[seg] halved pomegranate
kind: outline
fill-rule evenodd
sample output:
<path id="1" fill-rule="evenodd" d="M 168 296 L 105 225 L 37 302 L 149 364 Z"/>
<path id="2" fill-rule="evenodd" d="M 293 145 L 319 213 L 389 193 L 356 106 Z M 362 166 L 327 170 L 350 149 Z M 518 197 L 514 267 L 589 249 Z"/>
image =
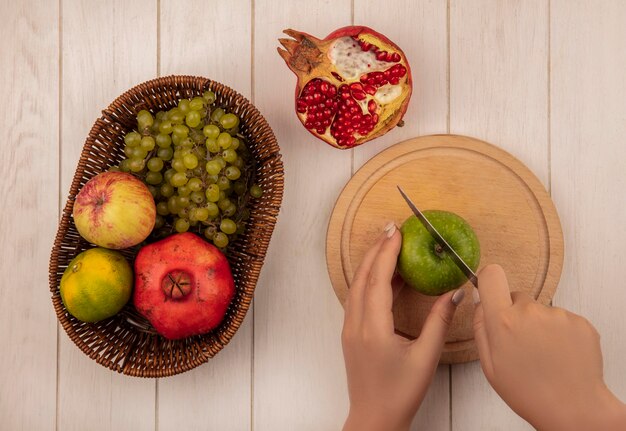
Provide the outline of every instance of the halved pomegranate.
<path id="1" fill-rule="evenodd" d="M 285 49 L 278 48 L 278 52 L 298 78 L 296 89 L 296 111 L 299 119 L 312 134 L 333 146 L 342 149 L 352 148 L 386 133 L 400 122 L 407 108 L 412 91 L 411 69 L 402 50 L 386 37 L 367 27 L 361 26 L 348 26 L 335 31 L 322 40 L 301 32 L 289 29 L 283 31 L 294 39 L 278 39 Z"/>

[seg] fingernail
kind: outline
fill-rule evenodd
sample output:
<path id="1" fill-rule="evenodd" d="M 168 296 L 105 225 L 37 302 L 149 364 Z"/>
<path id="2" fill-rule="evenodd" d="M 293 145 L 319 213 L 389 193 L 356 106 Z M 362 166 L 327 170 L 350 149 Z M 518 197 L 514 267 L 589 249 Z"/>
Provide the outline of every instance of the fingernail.
<path id="1" fill-rule="evenodd" d="M 392 222 L 389 222 L 384 229 L 384 233 L 385 231 L 386 233 L 387 238 L 391 238 L 393 236 L 397 229 L 395 224 L 392 220 Z"/>
<path id="2" fill-rule="evenodd" d="M 473 302 L 475 305 L 479 303 L 480 303 L 480 298 L 478 289 L 474 287 L 472 291 Z"/>
<path id="3" fill-rule="evenodd" d="M 451 302 L 456 306 L 458 306 L 462 301 L 465 295 L 465 291 L 461 289 L 457 289 L 454 293 L 451 298 Z"/>

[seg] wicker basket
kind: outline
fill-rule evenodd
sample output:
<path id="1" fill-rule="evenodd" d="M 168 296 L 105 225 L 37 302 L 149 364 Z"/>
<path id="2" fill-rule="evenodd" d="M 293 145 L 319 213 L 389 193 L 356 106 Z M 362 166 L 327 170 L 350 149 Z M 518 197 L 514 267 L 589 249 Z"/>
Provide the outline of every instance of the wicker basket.
<path id="1" fill-rule="evenodd" d="M 142 83 L 118 97 L 94 124 L 87 138 L 73 180 L 50 258 L 49 279 L 53 305 L 59 320 L 72 341 L 86 354 L 100 364 L 118 372 L 133 376 L 148 377 L 164 377 L 184 372 L 206 362 L 220 351 L 231 339 L 241 324 L 248 310 L 281 204 L 283 191 L 283 166 L 276 139 L 266 120 L 248 100 L 230 88 L 205 78 L 184 76 L 169 76 Z M 250 207 L 251 214 L 245 234 L 229 247 L 228 255 L 236 286 L 236 294 L 222 323 L 208 334 L 172 341 L 159 336 L 145 319 L 129 304 L 116 316 L 94 324 L 84 323 L 68 314 L 62 303 L 59 291 L 60 279 L 69 262 L 79 253 L 93 246 L 79 236 L 71 216 L 76 195 L 82 186 L 92 177 L 123 160 L 123 135 L 136 126 L 135 114 L 143 108 L 155 112 L 173 107 L 180 98 L 197 96 L 209 89 L 217 95 L 217 103 L 241 118 L 240 132 L 246 137 L 256 162 L 256 181 L 264 190 L 263 198 L 254 200 Z M 127 258 L 132 261 L 137 250 L 124 250 Z"/>

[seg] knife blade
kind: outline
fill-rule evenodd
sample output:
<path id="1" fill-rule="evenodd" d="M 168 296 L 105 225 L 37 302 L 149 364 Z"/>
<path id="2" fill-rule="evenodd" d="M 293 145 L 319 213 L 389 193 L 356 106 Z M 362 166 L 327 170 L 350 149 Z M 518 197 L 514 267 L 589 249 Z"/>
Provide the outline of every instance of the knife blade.
<path id="1" fill-rule="evenodd" d="M 447 242 L 405 193 L 399 185 L 397 185 L 398 190 L 414 214 L 439 245 L 446 251 L 447 251 L 454 262 L 474 286 L 478 287 L 478 280 L 476 274 L 458 254 Z"/>

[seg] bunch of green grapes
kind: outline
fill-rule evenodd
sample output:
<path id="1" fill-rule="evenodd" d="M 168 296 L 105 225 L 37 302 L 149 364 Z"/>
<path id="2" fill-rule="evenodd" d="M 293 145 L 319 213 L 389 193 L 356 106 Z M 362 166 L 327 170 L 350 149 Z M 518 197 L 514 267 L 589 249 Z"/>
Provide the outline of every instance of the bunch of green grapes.
<path id="1" fill-rule="evenodd" d="M 135 174 L 147 184 L 156 202 L 157 214 L 154 234 L 193 231 L 203 235 L 216 246 L 223 249 L 245 230 L 245 222 L 249 217 L 249 211 L 246 207 L 249 198 L 259 198 L 262 194 L 261 188 L 253 183 L 254 161 L 239 130 L 240 118 L 215 105 L 215 93 L 206 90 L 203 96 L 180 100 L 177 106 L 165 112 L 161 111 L 153 115 L 144 109 L 137 114 L 137 130 L 126 134 L 124 152 L 127 158 L 120 163 L 119 170 Z"/>

